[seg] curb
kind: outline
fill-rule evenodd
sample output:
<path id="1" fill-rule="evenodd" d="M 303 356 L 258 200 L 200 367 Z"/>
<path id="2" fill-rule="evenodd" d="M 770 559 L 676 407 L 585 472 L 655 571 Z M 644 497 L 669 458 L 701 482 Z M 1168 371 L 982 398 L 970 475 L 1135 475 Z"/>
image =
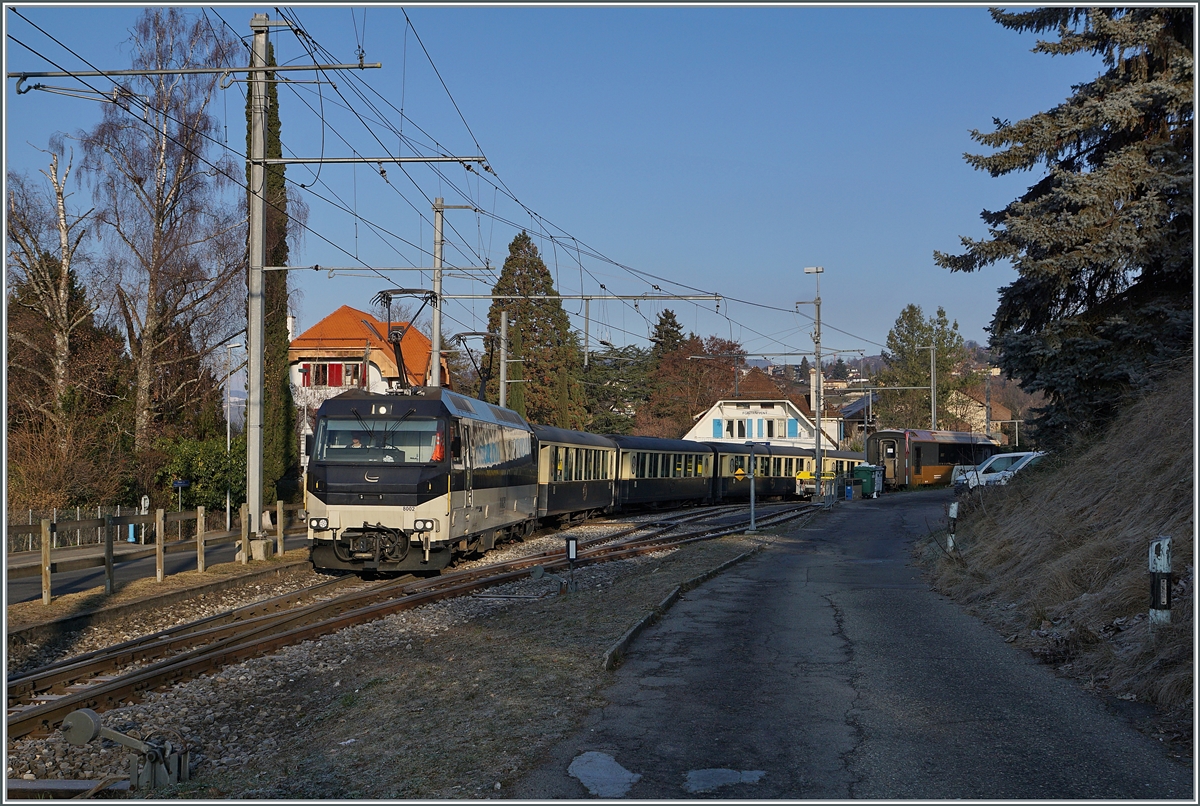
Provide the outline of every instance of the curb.
<path id="1" fill-rule="evenodd" d="M 683 583 L 675 587 L 658 605 L 635 624 L 606 651 L 602 663 L 602 668 L 610 671 L 618 667 L 634 641 L 645 628 L 660 620 L 667 611 L 681 598 L 682 594 L 695 588 L 733 566 L 764 550 L 768 544 L 764 542 L 713 569 Z"/>
<path id="2" fill-rule="evenodd" d="M 122 604 L 106 606 L 72 615 L 65 618 L 27 625 L 7 632 L 7 641 L 28 642 L 47 639 L 89 626 L 117 621 L 126 616 L 155 609 L 185 600 L 199 593 L 218 592 L 257 580 L 279 575 L 303 567 L 311 567 L 311 560 L 304 559 L 245 574 L 233 575 L 211 583 L 202 584 L 165 594 Z"/>

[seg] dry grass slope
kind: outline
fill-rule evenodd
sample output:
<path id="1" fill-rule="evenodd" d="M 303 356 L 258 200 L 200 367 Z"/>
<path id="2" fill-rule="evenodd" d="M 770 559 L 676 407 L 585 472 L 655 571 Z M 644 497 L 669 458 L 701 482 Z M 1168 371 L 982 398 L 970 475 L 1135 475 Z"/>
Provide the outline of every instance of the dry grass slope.
<path id="1" fill-rule="evenodd" d="M 1164 378 L 1155 392 L 1130 406 L 1103 439 L 1078 448 L 1018 477 L 1008 486 L 984 491 L 961 504 L 955 557 L 947 555 L 932 538 L 920 549 L 933 571 L 935 585 L 1003 630 L 1005 635 L 1102 695 L 1156 705 L 1160 720 L 1174 726 L 1164 736 L 1190 748 L 1193 696 L 1194 464 L 1193 379 L 1191 368 Z M 1151 634 L 1146 617 L 1149 605 L 1148 551 L 1151 541 L 1163 535 L 1172 536 L 1173 600 L 1172 624 Z"/>

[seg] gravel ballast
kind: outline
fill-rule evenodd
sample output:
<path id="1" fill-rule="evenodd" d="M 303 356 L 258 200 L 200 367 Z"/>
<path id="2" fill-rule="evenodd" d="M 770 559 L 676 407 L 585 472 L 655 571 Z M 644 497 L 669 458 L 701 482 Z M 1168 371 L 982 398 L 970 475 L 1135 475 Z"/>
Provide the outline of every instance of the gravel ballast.
<path id="1" fill-rule="evenodd" d="M 475 595 L 439 602 L 313 640 L 203 676 L 102 714 L 105 727 L 145 737 L 183 737 L 191 751 L 192 781 L 169 789 L 129 797 L 228 798 L 503 798 L 505 784 L 519 776 L 601 702 L 600 692 L 612 675 L 602 667 L 609 649 L 676 588 L 771 540 L 769 534 L 755 537 L 734 535 L 629 559 L 576 568 L 577 593 L 561 596 L 553 578 L 524 579 Z M 8 778 L 98 778 L 126 773 L 125 749 L 105 740 L 74 748 L 59 735 L 8 742 Z M 182 602 L 135 624 L 89 630 L 66 640 L 71 655 L 208 615 L 194 603 Z M 204 604 L 214 612 L 278 594 L 327 577 L 299 571 L 239 592 L 225 591 Z M 562 547 L 562 534 L 550 534 L 494 550 L 480 564 Z M 39 647 L 9 662 L 9 672 L 53 659 L 68 650 L 58 645 Z M 582 540 L 615 527 L 598 524 L 575 528 Z"/>

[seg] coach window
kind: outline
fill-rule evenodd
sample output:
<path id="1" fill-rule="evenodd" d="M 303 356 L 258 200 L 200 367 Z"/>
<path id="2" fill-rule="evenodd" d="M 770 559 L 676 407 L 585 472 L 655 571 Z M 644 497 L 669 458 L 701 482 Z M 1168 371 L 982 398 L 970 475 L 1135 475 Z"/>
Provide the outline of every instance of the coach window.
<path id="1" fill-rule="evenodd" d="M 688 477 L 695 477 L 695 461 L 696 457 L 692 455 L 687 455 L 685 462 L 685 475 Z"/>

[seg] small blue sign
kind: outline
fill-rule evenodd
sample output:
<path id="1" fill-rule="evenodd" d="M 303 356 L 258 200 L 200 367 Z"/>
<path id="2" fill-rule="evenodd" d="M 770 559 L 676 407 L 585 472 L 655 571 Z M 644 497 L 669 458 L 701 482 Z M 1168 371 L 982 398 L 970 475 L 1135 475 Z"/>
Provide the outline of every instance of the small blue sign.
<path id="1" fill-rule="evenodd" d="M 185 488 L 191 485 L 189 480 L 175 480 L 172 484 L 172 488 Z"/>

